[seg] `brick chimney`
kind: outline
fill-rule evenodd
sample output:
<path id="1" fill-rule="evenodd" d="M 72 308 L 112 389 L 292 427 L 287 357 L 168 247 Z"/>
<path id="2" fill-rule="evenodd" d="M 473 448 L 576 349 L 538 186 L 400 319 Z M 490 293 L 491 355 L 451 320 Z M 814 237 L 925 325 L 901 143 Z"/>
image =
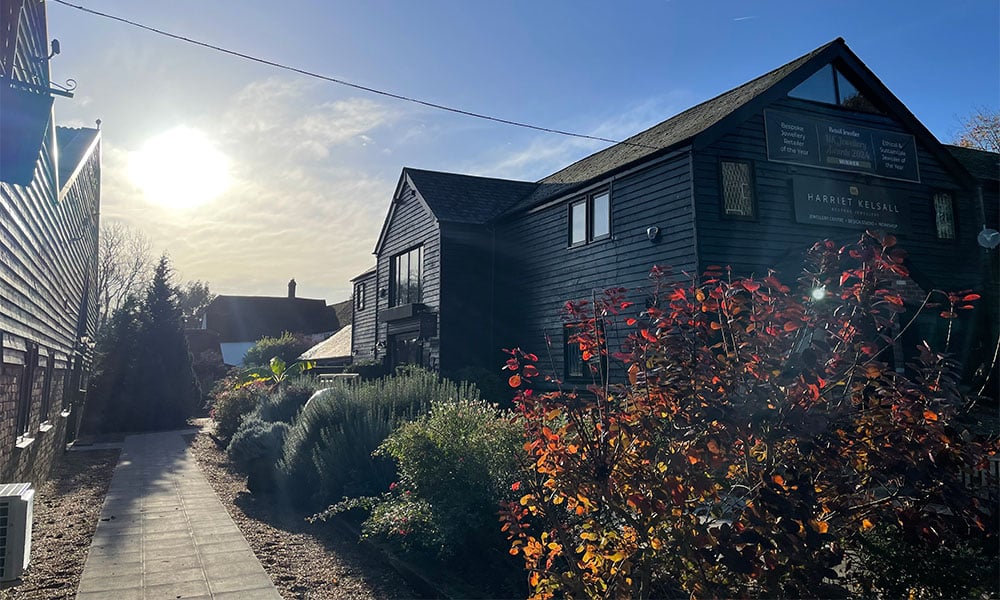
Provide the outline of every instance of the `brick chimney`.
<path id="1" fill-rule="evenodd" d="M 292 299 L 296 297 L 296 283 L 294 279 L 291 279 L 288 284 L 288 298 Z"/>

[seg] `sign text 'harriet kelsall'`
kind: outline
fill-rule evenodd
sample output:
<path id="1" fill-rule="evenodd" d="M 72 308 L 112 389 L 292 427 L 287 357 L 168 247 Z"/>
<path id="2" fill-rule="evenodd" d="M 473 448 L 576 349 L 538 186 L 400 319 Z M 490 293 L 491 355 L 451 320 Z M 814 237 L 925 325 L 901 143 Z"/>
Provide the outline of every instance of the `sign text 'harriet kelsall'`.
<path id="1" fill-rule="evenodd" d="M 904 229 L 907 221 L 906 206 L 900 202 L 884 187 L 864 185 L 811 177 L 797 176 L 792 179 L 793 187 L 795 218 L 800 223 L 862 229 L 878 229 L 889 232 L 898 232 Z"/>

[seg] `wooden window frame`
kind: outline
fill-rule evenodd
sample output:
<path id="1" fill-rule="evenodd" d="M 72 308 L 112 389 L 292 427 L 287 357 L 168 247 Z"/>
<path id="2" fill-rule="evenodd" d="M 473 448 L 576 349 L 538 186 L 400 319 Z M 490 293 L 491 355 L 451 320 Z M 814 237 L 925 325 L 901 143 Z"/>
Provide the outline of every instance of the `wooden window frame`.
<path id="1" fill-rule="evenodd" d="M 16 435 L 20 438 L 30 438 L 31 412 L 35 372 L 39 358 L 37 345 L 28 342 L 25 351 L 18 392 L 16 427 Z"/>
<path id="2" fill-rule="evenodd" d="M 51 389 L 54 372 L 54 354 L 50 352 L 46 357 L 46 362 L 43 382 L 43 386 L 39 416 L 41 422 L 44 423 L 51 421 Z M 39 356 L 39 361 L 41 360 L 41 356 Z"/>
<path id="3" fill-rule="evenodd" d="M 758 196 L 756 187 L 755 166 L 754 161 L 747 159 L 725 158 L 719 158 L 718 163 L 719 209 L 721 218 L 728 220 L 747 221 L 757 221 L 759 213 Z M 728 213 L 726 207 L 727 203 L 725 194 L 726 190 L 724 167 L 726 163 L 741 164 L 746 165 L 748 171 L 751 215 L 733 214 Z"/>

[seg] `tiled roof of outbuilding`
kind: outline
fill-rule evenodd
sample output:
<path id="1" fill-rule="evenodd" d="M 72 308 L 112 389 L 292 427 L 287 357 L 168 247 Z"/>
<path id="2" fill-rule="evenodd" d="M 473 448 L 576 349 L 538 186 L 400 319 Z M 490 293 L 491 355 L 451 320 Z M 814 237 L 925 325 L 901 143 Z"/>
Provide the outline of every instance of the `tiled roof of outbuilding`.
<path id="1" fill-rule="evenodd" d="M 324 300 L 299 298 L 219 295 L 210 304 L 206 310 L 206 327 L 218 332 L 222 343 L 255 341 L 265 336 L 278 337 L 284 332 L 311 334 L 335 331 L 341 328 L 336 312 L 331 312 Z"/>
<path id="2" fill-rule="evenodd" d="M 946 145 L 947 150 L 977 179 L 996 181 L 1000 180 L 1000 154 L 983 150 L 951 145 Z"/>
<path id="3" fill-rule="evenodd" d="M 340 358 L 348 358 L 351 356 L 352 334 L 352 327 L 347 325 L 301 354 L 298 358 L 301 360 L 311 360 L 316 361 Z"/>
<path id="4" fill-rule="evenodd" d="M 410 178 L 419 193 L 439 221 L 456 223 L 479 224 L 487 223 L 533 191 L 537 184 L 533 183 L 415 169 L 407 167 L 403 170 Z"/>

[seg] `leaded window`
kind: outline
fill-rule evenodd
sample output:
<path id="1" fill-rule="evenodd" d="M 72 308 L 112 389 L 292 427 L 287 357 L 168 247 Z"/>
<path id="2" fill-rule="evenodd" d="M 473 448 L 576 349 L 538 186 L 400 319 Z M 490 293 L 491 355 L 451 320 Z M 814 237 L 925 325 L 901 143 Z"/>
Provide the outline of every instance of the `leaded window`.
<path id="1" fill-rule="evenodd" d="M 744 161 L 722 161 L 720 166 L 721 172 L 722 197 L 723 203 L 723 214 L 728 217 L 755 218 L 755 207 L 751 163 Z"/>
<path id="2" fill-rule="evenodd" d="M 940 239 L 956 239 L 953 202 L 951 194 L 946 192 L 939 192 L 934 195 L 934 207 L 937 237 Z"/>

